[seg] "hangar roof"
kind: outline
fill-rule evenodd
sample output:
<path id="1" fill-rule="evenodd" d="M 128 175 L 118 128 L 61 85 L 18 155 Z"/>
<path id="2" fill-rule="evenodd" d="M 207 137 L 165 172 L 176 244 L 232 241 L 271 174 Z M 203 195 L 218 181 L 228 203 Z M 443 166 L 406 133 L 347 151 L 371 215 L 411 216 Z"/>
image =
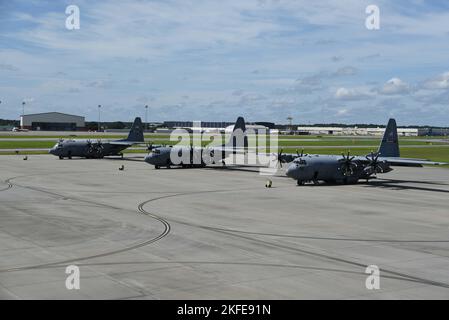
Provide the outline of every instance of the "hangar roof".
<path id="1" fill-rule="evenodd" d="M 63 115 L 72 117 L 76 117 L 85 118 L 82 116 L 76 115 L 64 113 L 58 112 L 45 112 L 43 113 L 26 114 L 23 116 L 27 117 L 28 116 L 45 115 L 54 115 L 52 114 L 59 115 Z"/>

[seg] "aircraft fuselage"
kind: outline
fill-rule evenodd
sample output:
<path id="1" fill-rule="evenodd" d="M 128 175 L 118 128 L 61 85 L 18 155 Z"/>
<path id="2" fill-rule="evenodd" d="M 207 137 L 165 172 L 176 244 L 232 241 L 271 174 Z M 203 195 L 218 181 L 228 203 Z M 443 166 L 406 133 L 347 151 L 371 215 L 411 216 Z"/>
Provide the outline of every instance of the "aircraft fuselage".
<path id="1" fill-rule="evenodd" d="M 356 160 L 352 162 L 350 174 L 346 173 L 342 169 L 342 156 L 326 155 L 308 155 L 306 156 L 296 158 L 289 166 L 286 172 L 287 176 L 297 180 L 299 184 L 309 181 L 317 182 L 318 181 L 324 181 L 330 183 L 355 183 L 360 179 L 368 179 L 373 177 L 366 171 L 366 166 L 361 162 Z M 392 170 L 391 168 L 385 168 L 385 171 Z"/>
<path id="2" fill-rule="evenodd" d="M 49 153 L 61 158 L 68 157 L 68 158 L 75 157 L 97 158 L 101 158 L 105 156 L 115 155 L 119 155 L 121 151 L 128 147 L 125 145 L 116 145 L 108 143 L 107 141 L 99 143 L 94 141 L 84 140 L 65 140 L 57 143 L 54 147 L 49 150 Z"/>

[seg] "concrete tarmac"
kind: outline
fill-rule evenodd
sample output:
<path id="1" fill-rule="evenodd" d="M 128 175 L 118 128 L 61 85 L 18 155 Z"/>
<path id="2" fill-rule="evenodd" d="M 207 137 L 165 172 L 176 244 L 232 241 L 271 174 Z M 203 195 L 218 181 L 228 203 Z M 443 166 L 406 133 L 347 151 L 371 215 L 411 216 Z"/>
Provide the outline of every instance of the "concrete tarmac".
<path id="1" fill-rule="evenodd" d="M 21 156 L 0 156 L 0 299 L 349 299 L 449 299 L 449 170 L 441 168 L 398 168 L 367 184 L 331 186 L 327 185 L 298 187 L 294 181 L 282 175 L 271 177 L 273 188 L 265 188 L 266 177 L 253 168 L 155 169 L 133 154 L 131 159 L 83 159 L 61 160 L 49 155 L 38 155 L 23 161 Z M 80 269 L 80 290 L 67 290 L 65 268 L 74 264 Z M 380 289 L 367 290 L 365 268 L 375 264 L 380 270 Z M 117 170 L 123 163 L 125 170 Z"/>

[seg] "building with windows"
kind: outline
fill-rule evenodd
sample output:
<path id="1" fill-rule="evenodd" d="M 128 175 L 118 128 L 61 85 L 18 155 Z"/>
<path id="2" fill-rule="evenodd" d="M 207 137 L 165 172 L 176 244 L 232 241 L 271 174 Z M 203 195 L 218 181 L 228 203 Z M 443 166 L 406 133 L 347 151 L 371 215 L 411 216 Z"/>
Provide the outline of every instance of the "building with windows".
<path id="1" fill-rule="evenodd" d="M 368 136 L 382 136 L 386 128 L 382 128 L 378 127 L 376 128 L 362 127 L 297 127 L 297 131 L 303 133 L 314 135 L 340 135 L 349 136 L 353 135 Z M 397 128 L 399 136 L 418 136 L 418 128 Z"/>

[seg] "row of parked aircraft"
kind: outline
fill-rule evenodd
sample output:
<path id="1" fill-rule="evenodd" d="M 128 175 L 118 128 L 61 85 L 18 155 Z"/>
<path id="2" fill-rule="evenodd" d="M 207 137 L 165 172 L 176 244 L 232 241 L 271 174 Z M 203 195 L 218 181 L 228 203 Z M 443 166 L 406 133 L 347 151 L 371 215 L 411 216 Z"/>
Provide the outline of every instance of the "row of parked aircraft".
<path id="1" fill-rule="evenodd" d="M 329 183 L 356 183 L 361 179 L 367 180 L 375 178 L 377 174 L 391 172 L 393 166 L 408 166 L 421 167 L 425 165 L 440 165 L 446 163 L 436 162 L 423 159 L 400 158 L 396 120 L 390 119 L 377 152 L 373 152 L 365 156 L 352 156 L 348 153 L 340 156 L 336 155 L 302 154 L 288 154 L 280 152 L 274 156 L 279 163 L 289 163 L 286 172 L 287 176 L 297 181 L 298 186 L 310 182 L 317 184 L 321 181 Z M 148 150 L 153 152 L 147 155 L 144 161 L 158 169 L 162 167 L 180 166 L 185 167 L 203 167 L 210 164 L 223 163 L 228 156 L 238 153 L 245 153 L 249 151 L 244 118 L 238 117 L 229 141 L 225 144 L 213 147 L 175 146 L 148 146 Z M 74 157 L 97 158 L 102 158 L 106 156 L 123 156 L 122 151 L 133 145 L 145 143 L 144 139 L 142 122 L 140 118 L 136 118 L 126 139 L 103 141 L 99 140 L 93 141 L 89 139 L 83 140 L 60 140 L 49 152 L 61 159 Z M 175 157 L 177 161 L 173 161 Z"/>

